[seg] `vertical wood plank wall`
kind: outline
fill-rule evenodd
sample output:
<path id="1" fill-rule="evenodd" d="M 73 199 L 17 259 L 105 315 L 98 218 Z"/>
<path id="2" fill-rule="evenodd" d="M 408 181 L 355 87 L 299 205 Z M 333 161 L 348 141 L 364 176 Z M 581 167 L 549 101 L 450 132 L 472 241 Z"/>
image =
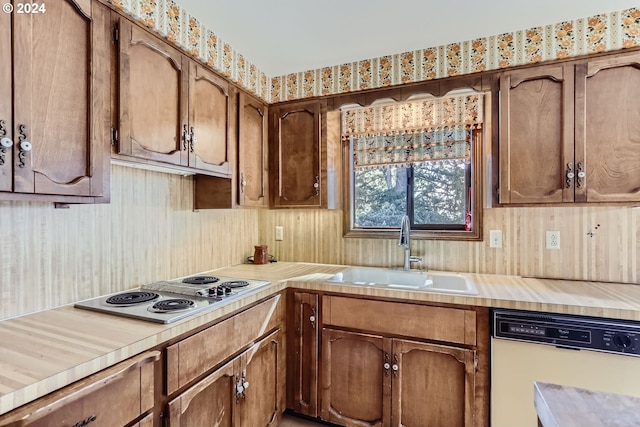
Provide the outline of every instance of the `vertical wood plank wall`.
<path id="1" fill-rule="evenodd" d="M 146 282 L 173 278 L 239 263 L 253 253 L 253 245 L 258 244 L 258 213 L 254 210 L 216 210 L 192 212 L 193 178 L 116 166 L 112 166 L 112 203 L 103 205 L 74 205 L 67 209 L 55 209 L 51 203 L 20 202 L 0 202 L 0 319 L 50 308 L 80 300 L 136 287 Z"/>
<path id="2" fill-rule="evenodd" d="M 484 242 L 465 242 L 412 240 L 412 254 L 423 257 L 427 269 L 569 279 L 633 283 L 640 284 L 640 208 L 609 207 L 538 207 L 485 209 Z M 260 242 L 269 246 L 269 252 L 281 260 L 292 261 L 390 267 L 402 265 L 403 251 L 397 246 L 397 239 L 355 239 L 342 237 L 342 212 L 317 210 L 277 211 L 260 211 Z M 545 250 L 545 230 L 560 230 L 560 250 Z M 489 231 L 493 229 L 503 231 L 503 249 L 489 248 Z M 284 227 L 284 241 L 275 242 L 273 229 L 277 224 Z M 591 231 L 596 234 L 592 237 L 586 234 Z"/>

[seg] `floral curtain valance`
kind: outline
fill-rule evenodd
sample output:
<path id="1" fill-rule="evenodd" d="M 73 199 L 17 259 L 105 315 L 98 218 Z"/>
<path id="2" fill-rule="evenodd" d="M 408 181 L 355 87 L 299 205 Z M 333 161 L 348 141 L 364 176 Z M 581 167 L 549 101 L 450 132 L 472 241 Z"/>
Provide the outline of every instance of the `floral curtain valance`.
<path id="1" fill-rule="evenodd" d="M 346 139 L 353 138 L 354 164 L 356 168 L 398 166 L 437 160 L 470 159 L 471 130 L 482 128 L 483 112 L 483 94 L 465 94 L 453 96 L 377 106 L 349 108 L 342 111 L 342 137 Z"/>
<path id="2" fill-rule="evenodd" d="M 410 133 L 418 131 L 426 131 L 448 127 L 480 128 L 483 120 L 483 94 L 467 94 L 440 98 L 436 98 L 377 106 L 349 108 L 342 111 L 342 132 L 343 136 L 370 134 L 385 134 Z"/>

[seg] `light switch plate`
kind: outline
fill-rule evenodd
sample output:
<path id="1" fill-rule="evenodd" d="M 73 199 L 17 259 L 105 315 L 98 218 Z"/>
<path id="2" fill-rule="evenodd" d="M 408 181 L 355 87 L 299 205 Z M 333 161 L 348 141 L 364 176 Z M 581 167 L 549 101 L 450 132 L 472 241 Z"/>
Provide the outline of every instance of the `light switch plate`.
<path id="1" fill-rule="evenodd" d="M 502 248 L 502 231 L 500 230 L 490 230 L 490 237 L 489 235 L 490 243 L 490 247 L 493 248 Z"/>

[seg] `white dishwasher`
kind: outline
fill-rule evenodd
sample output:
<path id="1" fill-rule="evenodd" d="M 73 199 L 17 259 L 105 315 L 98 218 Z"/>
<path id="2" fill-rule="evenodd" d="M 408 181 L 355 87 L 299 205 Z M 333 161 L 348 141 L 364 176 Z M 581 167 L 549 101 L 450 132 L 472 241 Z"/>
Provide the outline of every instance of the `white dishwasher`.
<path id="1" fill-rule="evenodd" d="M 538 427 L 534 403 L 533 382 L 539 381 L 629 395 L 640 396 L 640 322 L 568 315 L 494 309 L 492 313 L 491 364 L 491 427 Z"/>

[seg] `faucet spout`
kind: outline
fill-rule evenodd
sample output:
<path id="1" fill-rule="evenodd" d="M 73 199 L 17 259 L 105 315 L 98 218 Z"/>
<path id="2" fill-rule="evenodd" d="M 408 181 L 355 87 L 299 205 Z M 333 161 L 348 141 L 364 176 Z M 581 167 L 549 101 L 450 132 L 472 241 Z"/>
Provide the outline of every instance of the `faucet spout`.
<path id="1" fill-rule="evenodd" d="M 404 248 L 404 261 L 403 270 L 408 271 L 410 270 L 410 262 L 421 262 L 422 258 L 411 256 L 410 251 L 410 223 L 409 218 L 406 214 L 402 219 L 400 228 L 400 232 L 399 241 L 398 245 Z"/>

